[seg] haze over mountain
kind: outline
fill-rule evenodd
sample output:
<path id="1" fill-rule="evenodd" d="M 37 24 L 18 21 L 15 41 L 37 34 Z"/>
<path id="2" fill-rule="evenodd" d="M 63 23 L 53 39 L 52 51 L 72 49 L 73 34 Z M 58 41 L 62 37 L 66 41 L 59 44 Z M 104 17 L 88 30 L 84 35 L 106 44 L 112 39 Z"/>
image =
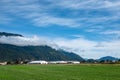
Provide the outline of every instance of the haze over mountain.
<path id="1" fill-rule="evenodd" d="M 15 45 L 5 44 L 0 42 L 0 61 L 10 61 L 21 60 L 25 61 L 23 60 L 41 60 L 54 61 L 63 60 L 72 61 L 70 60 L 75 61 L 83 61 L 84 59 L 80 57 L 80 56 L 76 54 L 71 52 L 67 52 L 62 50 L 57 50 L 50 47 L 46 45 L 38 45 L 40 46 L 33 45 L 35 46 L 30 45 L 26 45 L 22 46 L 21 44 L 21 46 Z M 7 37 L 13 36 L 20 37 L 22 36 L 18 34 L 15 34 L 7 33 L 3 32 L 5 33 L 0 34 L 1 37 L 6 35 L 7 34 Z"/>
<path id="2" fill-rule="evenodd" d="M 76 47 L 73 45 L 76 44 L 76 45 L 81 46 L 82 45 L 84 49 L 85 48 L 88 48 L 85 46 L 84 45 L 87 45 L 85 44 L 78 45 L 78 44 L 76 43 L 72 44 L 74 43 L 72 41 L 71 44 L 69 44 L 69 47 L 67 47 L 62 46 L 62 45 L 67 43 L 70 41 L 65 40 L 65 42 L 61 41 L 63 42 L 59 42 L 62 44 L 58 44 L 56 43 L 60 41 L 59 40 L 55 40 L 55 42 L 53 39 L 53 41 L 49 39 L 48 38 L 35 36 L 31 37 L 24 37 L 23 35 L 14 33 L 0 32 L 0 43 L 3 44 L 9 44 L 14 45 L 19 47 L 19 46 L 23 47 L 21 46 L 48 46 L 56 50 L 57 50 L 61 49 L 66 51 L 69 52 L 73 52 L 79 54 L 77 52 L 79 49 L 77 50 L 75 50 L 71 48 L 68 48 L 70 47 L 73 46 L 71 47 Z M 79 56 L 84 56 L 82 54 L 86 52 L 85 50 L 80 49 L 80 50 Z M 103 46 L 97 46 L 97 44 L 93 45 L 97 48 L 95 49 L 101 49 L 106 47 Z M 106 56 L 110 56 L 108 55 L 106 54 Z M 105 42 L 104 45 L 106 44 Z M 92 56 L 94 55 L 93 53 Z M 100 56 L 103 57 L 105 56 Z M 103 54 L 102 52 L 101 54 Z M 88 58 L 90 58 L 89 56 Z M 119 56 L 118 57 L 119 59 Z"/>

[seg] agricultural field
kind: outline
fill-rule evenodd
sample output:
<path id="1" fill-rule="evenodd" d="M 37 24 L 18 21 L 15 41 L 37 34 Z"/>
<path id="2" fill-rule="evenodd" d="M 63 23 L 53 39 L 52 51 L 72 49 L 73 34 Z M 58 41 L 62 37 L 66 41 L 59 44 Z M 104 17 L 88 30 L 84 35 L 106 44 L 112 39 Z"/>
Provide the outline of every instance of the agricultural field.
<path id="1" fill-rule="evenodd" d="M 70 65 L 56 64 L 56 65 L 49 64 L 47 65 L 12 65 L 0 66 L 0 80 L 120 80 L 120 65 L 91 65 L 92 64 L 86 65 Z"/>

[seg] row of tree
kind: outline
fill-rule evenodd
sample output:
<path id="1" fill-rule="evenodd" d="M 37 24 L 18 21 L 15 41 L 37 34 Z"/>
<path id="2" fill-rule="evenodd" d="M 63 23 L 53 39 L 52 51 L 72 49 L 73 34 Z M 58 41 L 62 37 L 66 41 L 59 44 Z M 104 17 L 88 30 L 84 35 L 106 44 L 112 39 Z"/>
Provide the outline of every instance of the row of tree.
<path id="1" fill-rule="evenodd" d="M 80 63 L 85 64 L 89 63 L 92 64 L 120 64 L 120 59 L 115 61 L 109 60 L 100 60 L 102 61 L 91 59 L 86 60 L 80 61 Z M 10 61 L 7 62 L 7 64 L 12 64 L 10 65 L 15 64 L 27 64 L 30 60 L 25 60 L 23 61 L 19 59 L 18 60 Z M 32 61 L 33 60 L 31 60 L 31 61 Z"/>
<path id="2" fill-rule="evenodd" d="M 96 63 L 109 64 L 120 64 L 120 59 L 116 60 L 108 60 L 110 59 L 102 60 L 98 60 L 92 59 L 88 59 L 81 62 L 82 63 Z"/>

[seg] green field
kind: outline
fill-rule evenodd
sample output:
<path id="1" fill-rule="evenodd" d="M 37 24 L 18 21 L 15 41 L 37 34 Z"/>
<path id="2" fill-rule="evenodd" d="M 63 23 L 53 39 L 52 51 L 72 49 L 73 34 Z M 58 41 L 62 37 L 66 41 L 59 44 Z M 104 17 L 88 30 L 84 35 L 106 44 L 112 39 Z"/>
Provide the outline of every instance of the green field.
<path id="1" fill-rule="evenodd" d="M 0 80 L 120 80 L 120 65 L 62 65 L 58 64 L 60 65 L 12 65 L 0 66 Z"/>

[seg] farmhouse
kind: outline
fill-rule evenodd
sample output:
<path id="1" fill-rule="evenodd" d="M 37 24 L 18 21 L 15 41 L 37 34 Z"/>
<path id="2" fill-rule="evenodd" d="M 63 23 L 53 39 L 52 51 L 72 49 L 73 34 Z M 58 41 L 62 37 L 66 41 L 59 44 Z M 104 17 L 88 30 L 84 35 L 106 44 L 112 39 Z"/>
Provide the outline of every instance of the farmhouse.
<path id="1" fill-rule="evenodd" d="M 7 62 L 0 62 L 0 65 L 7 65 Z"/>
<path id="2" fill-rule="evenodd" d="M 27 63 L 29 64 L 48 64 L 48 62 L 46 61 L 41 60 L 39 61 L 33 61 Z"/>

